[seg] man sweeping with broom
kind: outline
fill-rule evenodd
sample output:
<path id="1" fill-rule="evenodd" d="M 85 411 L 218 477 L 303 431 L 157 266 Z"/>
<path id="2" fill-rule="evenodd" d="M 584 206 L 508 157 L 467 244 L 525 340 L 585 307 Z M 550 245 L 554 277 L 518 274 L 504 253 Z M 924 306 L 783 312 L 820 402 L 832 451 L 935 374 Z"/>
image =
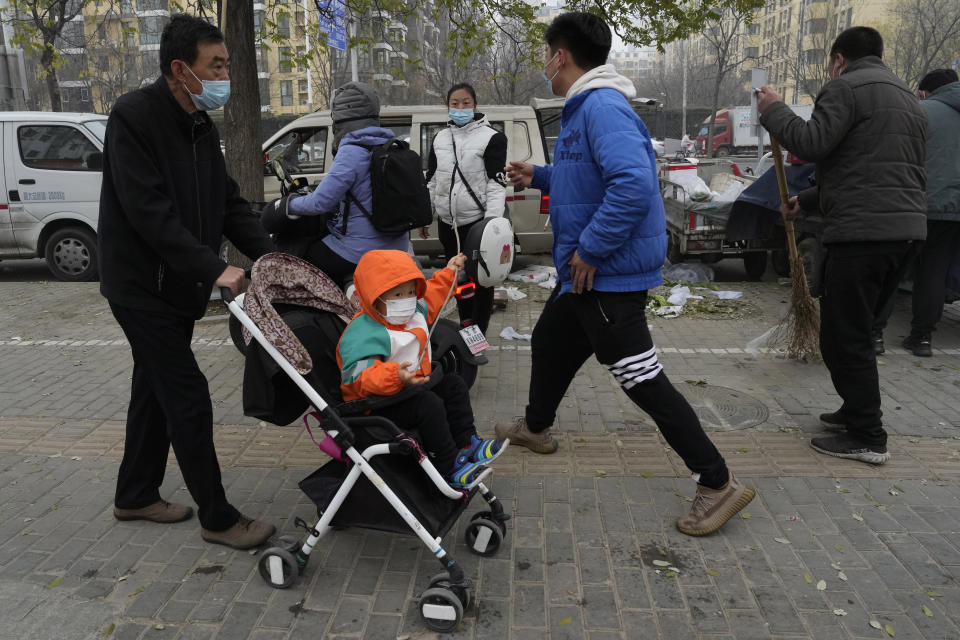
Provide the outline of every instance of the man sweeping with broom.
<path id="1" fill-rule="evenodd" d="M 805 211 L 821 211 L 825 222 L 822 240 L 826 250 L 820 311 L 820 349 L 833 383 L 844 404 L 837 411 L 820 415 L 821 424 L 838 435 L 813 438 L 810 446 L 823 454 L 881 465 L 888 460 L 887 435 L 883 427 L 877 365 L 871 335 L 874 319 L 896 290 L 905 262 L 925 238 L 925 184 L 924 161 L 926 121 L 916 96 L 882 63 L 883 43 L 879 32 L 869 27 L 852 27 L 842 32 L 833 43 L 828 62 L 829 81 L 818 94 L 811 119 L 806 123 L 792 112 L 773 89 L 764 86 L 757 99 L 761 123 L 789 152 L 816 164 L 817 186 L 789 198 L 782 208 L 784 217 L 791 220 Z"/>

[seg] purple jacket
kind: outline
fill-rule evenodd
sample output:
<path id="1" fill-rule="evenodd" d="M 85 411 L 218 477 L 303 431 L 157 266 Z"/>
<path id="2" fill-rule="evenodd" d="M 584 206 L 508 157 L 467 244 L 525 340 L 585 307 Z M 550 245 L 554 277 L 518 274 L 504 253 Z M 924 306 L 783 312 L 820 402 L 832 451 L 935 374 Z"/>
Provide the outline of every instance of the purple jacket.
<path id="1" fill-rule="evenodd" d="M 382 145 L 394 138 L 392 130 L 376 127 L 368 127 L 346 134 L 342 139 L 330 170 L 310 195 L 290 200 L 289 212 L 298 215 L 330 215 L 327 225 L 330 232 L 322 241 L 333 251 L 346 260 L 357 263 L 362 255 L 370 250 L 388 249 L 408 251 L 409 233 L 387 234 L 376 230 L 367 216 L 353 202 L 347 207 L 347 194 L 349 190 L 368 212 L 372 211 L 372 191 L 369 169 L 371 152 L 362 145 Z M 347 235 L 342 234 L 344 212 L 348 210 Z"/>

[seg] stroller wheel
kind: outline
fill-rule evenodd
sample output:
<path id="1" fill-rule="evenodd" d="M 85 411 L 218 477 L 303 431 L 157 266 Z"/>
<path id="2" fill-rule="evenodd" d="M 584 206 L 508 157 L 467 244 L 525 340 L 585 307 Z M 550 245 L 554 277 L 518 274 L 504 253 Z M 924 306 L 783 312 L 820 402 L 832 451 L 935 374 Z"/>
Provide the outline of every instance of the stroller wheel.
<path id="1" fill-rule="evenodd" d="M 296 579 L 299 573 L 297 563 L 292 554 L 285 549 L 277 547 L 270 547 L 263 552 L 259 560 L 258 567 L 261 577 L 271 586 L 278 589 L 284 589 L 290 587 Z"/>
<path id="2" fill-rule="evenodd" d="M 427 628 L 433 631 L 444 633 L 455 630 L 462 621 L 463 613 L 463 606 L 460 600 L 452 591 L 442 588 L 430 588 L 422 593 L 418 606 L 421 618 Z"/>
<path id="3" fill-rule="evenodd" d="M 470 587 L 472 583 L 468 580 L 465 580 L 465 584 L 451 584 L 448 572 L 442 572 L 432 577 L 429 586 L 430 589 L 437 588 L 448 589 L 454 593 L 460 601 L 464 610 L 468 609 L 472 602 L 472 592 Z"/>
<path id="4" fill-rule="evenodd" d="M 471 521 L 483 518 L 494 522 L 499 526 L 501 533 L 505 538 L 507 530 L 505 522 L 498 520 L 493 517 L 492 511 L 487 510 L 476 513 L 471 517 Z"/>
<path id="5" fill-rule="evenodd" d="M 500 527 L 497 523 L 484 517 L 479 517 L 471 521 L 468 525 L 465 532 L 465 542 L 472 552 L 478 555 L 485 557 L 494 555 L 499 548 L 503 539 Z"/>

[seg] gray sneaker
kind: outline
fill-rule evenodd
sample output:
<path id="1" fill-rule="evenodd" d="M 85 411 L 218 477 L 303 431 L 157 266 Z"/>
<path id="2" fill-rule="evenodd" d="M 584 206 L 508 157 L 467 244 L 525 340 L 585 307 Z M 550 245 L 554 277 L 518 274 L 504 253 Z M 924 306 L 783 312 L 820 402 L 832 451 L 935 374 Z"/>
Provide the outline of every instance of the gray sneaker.
<path id="1" fill-rule="evenodd" d="M 720 489 L 713 489 L 697 484 L 697 492 L 690 513 L 677 519 L 676 526 L 683 533 L 693 536 L 701 536 L 709 534 L 717 530 L 732 517 L 746 506 L 755 497 L 755 492 L 751 489 L 744 487 L 731 473 L 728 482 Z"/>
<path id="2" fill-rule="evenodd" d="M 535 453 L 546 454 L 555 453 L 558 449 L 558 442 L 548 429 L 541 432 L 532 432 L 528 427 L 524 416 L 518 416 L 509 421 L 495 423 L 495 433 L 498 438 L 509 438 L 511 445 L 526 447 Z"/>

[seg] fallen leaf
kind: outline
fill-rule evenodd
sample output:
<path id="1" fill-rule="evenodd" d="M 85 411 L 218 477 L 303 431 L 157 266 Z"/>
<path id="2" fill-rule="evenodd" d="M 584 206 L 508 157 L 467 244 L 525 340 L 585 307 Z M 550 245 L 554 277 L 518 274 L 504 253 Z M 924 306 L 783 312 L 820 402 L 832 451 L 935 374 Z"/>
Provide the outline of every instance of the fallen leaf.
<path id="1" fill-rule="evenodd" d="M 817 590 L 821 591 L 825 590 L 827 585 L 826 584 L 825 580 L 821 580 L 817 582 L 816 586 Z"/>
<path id="2" fill-rule="evenodd" d="M 846 575 L 843 571 L 839 571 L 838 574 L 838 578 L 843 581 L 847 581 L 848 579 Z"/>
<path id="3" fill-rule="evenodd" d="M 900 492 L 899 492 L 894 489 L 890 489 L 888 493 L 892 496 L 896 496 L 900 495 Z"/>
<path id="4" fill-rule="evenodd" d="M 669 567 L 671 563 L 661 560 L 653 560 L 653 564 L 656 566 L 663 567 Z"/>
<path id="5" fill-rule="evenodd" d="M 714 570 L 710 569 L 709 568 L 706 572 L 706 573 L 711 576 L 716 577 L 720 576 L 720 573 Z"/>
<path id="6" fill-rule="evenodd" d="M 125 576 L 121 576 L 116 580 L 119 582 L 121 582 L 127 580 L 129 576 L 127 575 L 123 575 Z"/>
<path id="7" fill-rule="evenodd" d="M 835 544 L 834 546 L 835 550 L 836 550 L 841 553 L 844 553 L 844 549 L 839 544 Z"/>
<path id="8" fill-rule="evenodd" d="M 868 500 L 872 502 L 876 502 L 876 500 L 872 497 L 870 493 L 864 493 L 864 497 Z"/>
<path id="9" fill-rule="evenodd" d="M 934 591 L 927 591 L 926 594 L 929 597 L 933 598 L 937 598 L 942 597 L 942 596 L 943 595 L 938 592 Z"/>
<path id="10" fill-rule="evenodd" d="M 933 613 L 931 609 L 930 609 L 925 605 L 923 605 L 922 608 L 923 613 L 928 617 L 933 617 Z"/>
<path id="11" fill-rule="evenodd" d="M 882 627 L 878 620 L 871 620 L 869 623 L 871 627 L 875 628 L 876 629 L 882 629 Z"/>
<path id="12" fill-rule="evenodd" d="M 572 617 L 566 617 L 562 618 L 558 621 L 557 626 L 561 626 L 569 624 L 572 622 Z"/>
<path id="13" fill-rule="evenodd" d="M 758 546 L 751 546 L 751 550 L 755 551 L 759 551 L 760 549 L 760 547 Z"/>
<path id="14" fill-rule="evenodd" d="M 852 513 L 852 518 L 860 522 L 864 522 L 864 518 L 859 514 L 855 513 L 853 515 Z"/>
<path id="15" fill-rule="evenodd" d="M 836 493 L 837 492 L 839 494 L 847 494 L 852 492 L 848 489 L 837 489 Z"/>
<path id="16" fill-rule="evenodd" d="M 73 456 L 72 455 L 71 460 L 76 461 L 80 461 L 83 459 L 79 456 Z"/>
<path id="17" fill-rule="evenodd" d="M 156 624 L 153 628 L 156 630 L 163 630 L 165 629 L 165 625 L 161 624 Z"/>
<path id="18" fill-rule="evenodd" d="M 891 487 L 895 490 L 901 493 L 905 493 L 905 490 L 899 486 L 895 484 Z"/>
<path id="19" fill-rule="evenodd" d="M 831 563 L 830 567 L 837 571 L 841 571 L 841 566 L 837 563 Z"/>
<path id="20" fill-rule="evenodd" d="M 607 472 L 603 470 L 596 470 L 595 475 L 597 477 L 605 477 L 607 476 Z"/>
<path id="21" fill-rule="evenodd" d="M 790 542 L 788 539 L 779 537 L 775 537 L 774 540 L 779 543 L 784 544 L 790 544 Z"/>
<path id="22" fill-rule="evenodd" d="M 752 517 L 751 516 L 750 512 L 741 512 L 740 517 L 744 519 L 749 519 Z"/>
<path id="23" fill-rule="evenodd" d="M 645 471 L 640 473 L 640 476 L 644 478 L 648 478 L 652 477 L 652 473 L 648 472 Z"/>
<path id="24" fill-rule="evenodd" d="M 58 576 L 46 584 L 46 589 L 52 589 L 60 585 L 63 581 L 63 576 Z"/>
<path id="25" fill-rule="evenodd" d="M 672 571 L 678 573 L 680 573 L 680 571 L 677 567 L 671 566 L 667 568 L 669 569 L 667 570 Z"/>
<path id="26" fill-rule="evenodd" d="M 105 627 L 101 635 L 104 637 L 108 637 L 113 634 L 116 627 L 115 623 L 111 623 Z"/>
<path id="27" fill-rule="evenodd" d="M 663 556 L 667 556 L 667 553 L 663 549 L 658 547 L 657 550 L 659 555 Z"/>
<path id="28" fill-rule="evenodd" d="M 803 577 L 804 577 L 804 579 L 808 584 L 812 584 L 813 582 L 813 578 L 809 573 L 805 573 Z"/>
<path id="29" fill-rule="evenodd" d="M 890 624 L 888 624 L 884 626 L 884 628 L 885 632 L 891 637 L 895 637 L 895 632 L 893 628 Z"/>
<path id="30" fill-rule="evenodd" d="M 838 616 L 846 616 L 847 614 L 848 613 L 844 610 L 838 608 L 833 610 L 833 613 Z"/>
<path id="31" fill-rule="evenodd" d="M 739 453 L 747 453 L 749 449 L 741 447 L 736 450 Z"/>
<path id="32" fill-rule="evenodd" d="M 678 574 L 676 572 L 672 571 L 667 571 L 664 575 L 667 577 L 674 577 Z"/>
<path id="33" fill-rule="evenodd" d="M 137 595 L 143 592 L 145 588 L 143 587 L 145 586 L 141 586 L 139 587 L 138 587 L 130 593 L 129 592 L 128 597 L 132 597 Z"/>

